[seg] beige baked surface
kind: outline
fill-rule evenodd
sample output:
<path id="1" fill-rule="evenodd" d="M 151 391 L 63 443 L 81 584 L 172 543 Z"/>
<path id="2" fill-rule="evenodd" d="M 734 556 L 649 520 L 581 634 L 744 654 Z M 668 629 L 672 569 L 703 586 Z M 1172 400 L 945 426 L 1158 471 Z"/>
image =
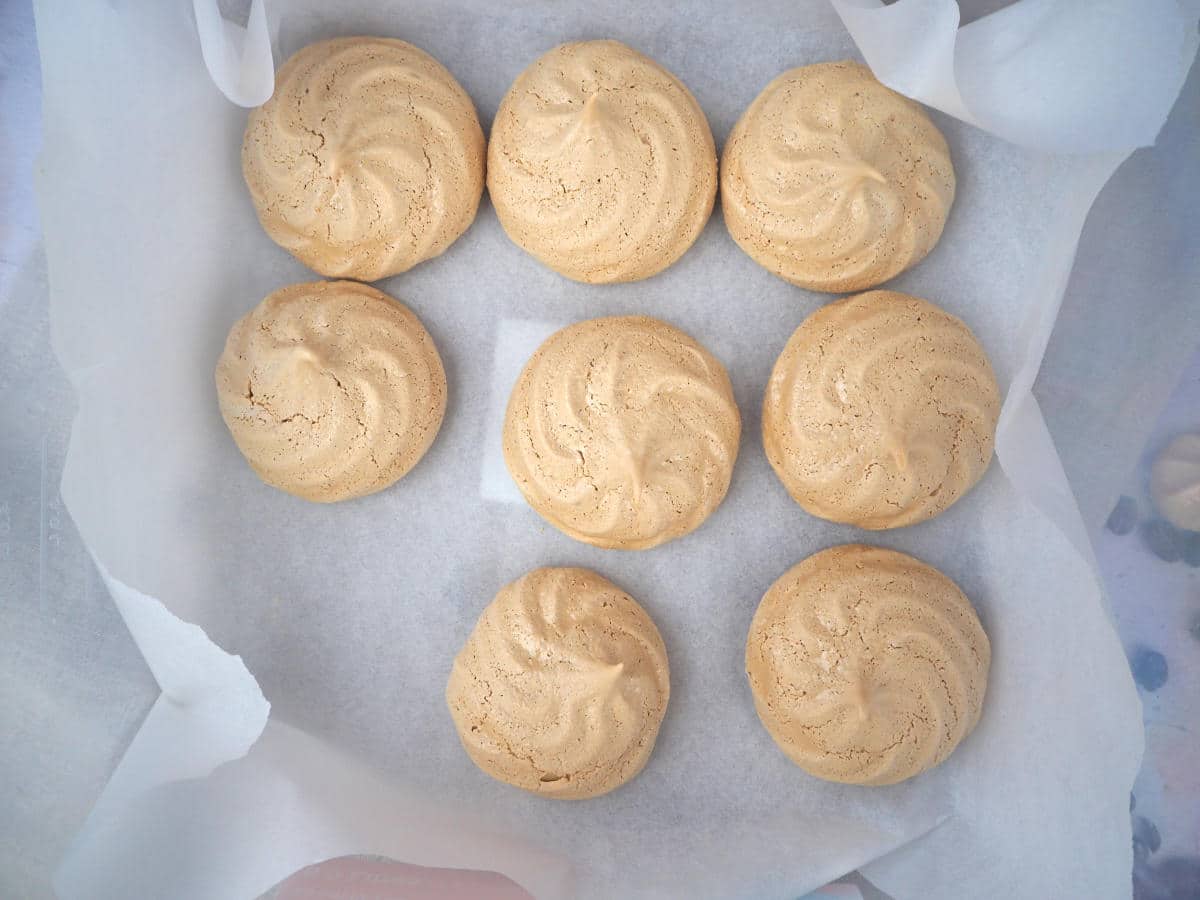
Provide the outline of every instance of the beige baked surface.
<path id="1" fill-rule="evenodd" d="M 600 547 L 631 549 L 650 548 L 696 529 L 721 502 L 728 487 L 740 440 L 740 418 L 726 370 L 705 348 L 680 330 L 650 317 L 616 317 L 587 320 L 562 329 L 547 339 L 526 364 L 510 396 L 503 433 L 503 451 L 510 474 L 533 509 L 569 536 Z"/>
<path id="2" fill-rule="evenodd" d="M 430 335 L 410 310 L 378 290 L 356 282 L 317 282 L 290 286 L 271 294 L 231 329 L 215 375 L 220 411 L 238 447 L 259 477 L 268 484 L 308 500 L 331 502 L 378 492 L 404 476 L 426 452 L 437 433 L 445 411 L 447 386 L 442 363 Z"/>
<path id="3" fill-rule="evenodd" d="M 1155 505 L 1161 514 L 1177 527 L 1185 530 L 1200 531 L 1200 434 L 1184 434 L 1173 439 L 1159 454 L 1152 465 L 1151 480 L 1151 490 Z"/>
<path id="4" fill-rule="evenodd" d="M 929 565 L 895 551 L 861 545 L 843 545 L 813 555 L 784 574 L 766 593 L 752 621 L 746 647 L 746 667 L 758 715 L 774 740 L 791 760 L 810 774 L 830 781 L 874 785 L 892 784 L 907 779 L 945 760 L 977 723 L 985 694 L 990 657 L 990 644 L 970 603 L 952 581 Z"/>
<path id="5" fill-rule="evenodd" d="M 881 85 L 866 67 L 852 61 L 805 66 L 785 72 L 768 85 L 739 119 L 724 148 L 721 165 L 722 210 L 728 230 L 743 250 L 771 272 L 804 288 L 837 293 L 863 290 L 880 284 L 919 262 L 938 241 L 955 195 L 955 177 L 946 140 L 917 104 Z"/>
<path id="6" fill-rule="evenodd" d="M 793 498 L 813 515 L 870 529 L 894 528 L 926 520 L 942 512 L 979 481 L 991 460 L 1001 397 L 986 353 L 963 322 L 925 300 L 896 292 L 874 291 L 830 303 L 809 316 L 792 335 L 775 364 L 765 393 L 762 424 L 764 445 L 769 462 Z"/>
<path id="7" fill-rule="evenodd" d="M 260 220 L 269 236 L 315 271 L 326 276 L 373 281 L 401 272 L 444 251 L 473 222 L 484 184 L 485 140 L 472 102 L 453 76 L 427 53 L 400 40 L 350 36 L 312 44 L 297 52 L 278 70 L 273 98 L 250 113 L 242 147 L 243 173 Z"/>
<path id="8" fill-rule="evenodd" d="M 692 95 L 675 77 L 652 60 L 613 40 L 564 44 L 543 55 L 519 76 L 501 103 L 493 124 L 488 151 L 488 189 L 502 226 L 513 241 L 556 272 L 578 281 L 596 283 L 631 281 L 649 277 L 674 263 L 694 242 L 711 214 L 717 185 L 715 145 L 706 118 Z"/>
<path id="9" fill-rule="evenodd" d="M 481 769 L 496 779 L 548 797 L 579 799 L 607 793 L 639 774 L 651 754 L 670 694 L 667 654 L 656 626 L 637 602 L 598 574 L 581 568 L 541 568 L 502 589 L 484 611 L 453 665 L 445 696 L 464 748 Z"/>

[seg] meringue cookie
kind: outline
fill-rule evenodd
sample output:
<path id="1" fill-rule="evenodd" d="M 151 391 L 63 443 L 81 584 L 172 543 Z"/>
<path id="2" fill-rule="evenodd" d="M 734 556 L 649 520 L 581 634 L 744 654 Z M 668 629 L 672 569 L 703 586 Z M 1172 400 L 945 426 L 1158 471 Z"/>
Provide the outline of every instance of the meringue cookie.
<path id="1" fill-rule="evenodd" d="M 663 322 L 647 317 L 615 317 L 589 320 L 564 328 L 547 339 L 525 366 L 510 397 L 503 434 L 503 449 L 508 469 L 529 504 L 550 523 L 572 537 L 602 548 L 647 549 L 696 529 L 723 499 L 729 484 L 740 438 L 740 418 L 727 374 L 719 362 L 691 337 Z"/>
<path id="2" fill-rule="evenodd" d="M 752 621 L 746 647 L 746 667 L 757 712 L 770 735 L 789 758 L 808 773 L 827 780 L 864 785 L 894 784 L 943 762 L 980 719 L 990 661 L 990 644 L 970 603 L 954 583 L 937 570 L 903 553 L 861 545 L 844 545 L 816 553 L 784 574 L 765 594 Z"/>
<path id="3" fill-rule="evenodd" d="M 636 601 L 596 573 L 580 568 L 541 568 L 502 589 L 484 611 L 454 662 L 446 690 L 446 700 L 463 746 L 476 765 L 492 777 L 543 796 L 578 800 L 606 793 L 637 776 L 651 754 L 669 698 L 669 669 L 665 648 L 655 624 Z"/>
<path id="4" fill-rule="evenodd" d="M 852 61 L 803 66 L 778 76 L 754 101 L 735 126 L 724 149 L 721 167 L 722 210 L 729 232 L 746 253 L 771 272 L 799 286 L 817 291 L 846 292 L 872 288 L 920 262 L 938 241 L 955 195 L 955 177 L 946 140 L 917 104 L 881 85 L 866 67 Z"/>
<path id="5" fill-rule="evenodd" d="M 545 54 L 520 75 L 503 100 L 493 123 L 488 151 L 488 191 L 503 228 L 514 242 L 556 272 L 578 281 L 593 283 L 623 282 L 648 278 L 675 262 L 696 240 L 712 212 L 717 182 L 716 148 L 705 116 L 688 90 L 664 68 L 619 42 L 606 40 L 561 45 Z"/>
<path id="6" fill-rule="evenodd" d="M 372 287 L 354 282 L 320 282 L 289 286 L 270 295 L 231 329 L 215 374 L 220 411 L 241 453 L 264 482 L 294 495 L 318 502 L 331 502 L 381 491 L 408 473 L 433 443 L 445 413 L 447 386 L 441 359 L 428 332 L 410 310 Z"/>
<path id="7" fill-rule="evenodd" d="M 243 173 L 261 223 L 271 238 L 321 275 L 373 281 L 404 271 L 443 252 L 474 221 L 484 182 L 485 141 L 472 101 L 451 74 L 429 54 L 400 40 L 351 36 L 319 42 L 299 50 L 278 70 L 273 98 L 249 115 L 242 148 Z"/>
<path id="8" fill-rule="evenodd" d="M 1153 463 L 1151 474 L 1151 492 L 1156 507 L 1165 518 L 1178 528 L 1193 531 L 1200 531 L 1200 434 L 1184 434 L 1175 438 L 1162 450 Z"/>
<path id="9" fill-rule="evenodd" d="M 791 496 L 812 515 L 869 529 L 894 528 L 926 520 L 942 512 L 978 482 L 990 463 L 1000 405 L 999 389 L 985 352 L 964 322 L 924 300 L 895 292 L 873 291 L 831 303 L 810 315 L 792 335 L 773 368 L 764 399 L 762 427 L 766 456 Z"/>

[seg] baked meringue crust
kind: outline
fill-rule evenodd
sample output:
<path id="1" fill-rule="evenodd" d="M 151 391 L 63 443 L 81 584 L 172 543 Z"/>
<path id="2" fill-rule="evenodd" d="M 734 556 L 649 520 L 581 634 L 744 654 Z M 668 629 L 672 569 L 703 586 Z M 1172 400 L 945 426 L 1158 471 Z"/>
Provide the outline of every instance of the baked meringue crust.
<path id="1" fill-rule="evenodd" d="M 519 76 L 497 110 L 488 150 L 488 189 L 502 226 L 513 241 L 550 268 L 570 278 L 589 283 L 623 282 L 647 278 L 674 263 L 695 241 L 711 214 L 717 186 L 717 161 L 712 135 L 702 110 L 683 84 L 655 62 L 614 40 L 566 44 L 547 52 Z"/>
<path id="2" fill-rule="evenodd" d="M 401 272 L 444 251 L 474 221 L 484 182 L 485 141 L 472 101 L 451 74 L 429 54 L 400 40 L 350 36 L 320 42 L 301 49 L 278 70 L 273 98 L 250 113 L 242 147 L 243 173 L 261 223 L 269 236 L 315 271 L 326 276 L 373 281 Z"/>
<path id="3" fill-rule="evenodd" d="M 746 668 L 758 715 L 774 740 L 792 761 L 814 776 L 833 781 L 869 785 L 894 784 L 943 762 L 976 724 L 981 713 L 990 662 L 990 644 L 969 601 L 948 577 L 918 560 L 895 551 L 861 545 L 843 545 L 813 555 L 784 574 L 765 594 L 753 619 L 746 646 Z"/>
<path id="4" fill-rule="evenodd" d="M 578 799 L 604 794 L 638 775 L 651 754 L 669 698 L 669 670 L 665 648 L 653 621 L 636 601 L 596 573 L 580 568 L 541 568 L 504 587 L 484 611 L 452 667 L 446 690 L 447 703 L 464 748 L 480 769 L 499 780 L 547 797 Z"/>
<path id="5" fill-rule="evenodd" d="M 680 330 L 650 317 L 613 317 L 582 321 L 553 334 L 533 355 L 522 372 L 510 398 L 503 433 L 503 449 L 508 469 L 529 504 L 545 519 L 573 538 L 601 547 L 635 549 L 652 547 L 692 531 L 718 506 L 727 491 L 740 440 L 740 418 L 726 370 L 706 349 Z"/>
<path id="6" fill-rule="evenodd" d="M 374 288 L 355 282 L 317 282 L 290 286 L 270 295 L 231 329 L 215 374 L 219 409 L 239 449 L 261 479 L 274 487 L 313 501 L 331 502 L 374 493 L 402 478 L 426 452 L 440 428 L 446 405 L 446 382 L 442 362 L 431 337 L 412 311 Z"/>
<path id="7" fill-rule="evenodd" d="M 828 304 L 809 316 L 793 334 L 775 364 L 765 393 L 762 422 L 764 447 L 769 461 L 792 497 L 812 515 L 869 529 L 895 528 L 926 520 L 942 512 L 977 483 L 990 463 L 1000 405 L 999 388 L 984 350 L 962 321 L 921 298 L 888 291 L 873 291 Z"/>
<path id="8" fill-rule="evenodd" d="M 785 72 L 768 85 L 740 118 L 725 145 L 721 166 L 722 211 L 728 230 L 742 249 L 767 269 L 800 287 L 827 292 L 861 291 L 881 284 L 921 261 L 939 240 L 955 195 L 955 176 L 946 140 L 917 104 L 881 85 L 866 67 L 852 61 L 805 66 Z"/>

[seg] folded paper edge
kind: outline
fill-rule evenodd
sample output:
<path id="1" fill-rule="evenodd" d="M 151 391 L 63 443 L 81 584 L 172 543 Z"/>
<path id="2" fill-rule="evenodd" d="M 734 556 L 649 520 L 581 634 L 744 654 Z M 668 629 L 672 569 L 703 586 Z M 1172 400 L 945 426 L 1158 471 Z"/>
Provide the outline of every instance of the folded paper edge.
<path id="1" fill-rule="evenodd" d="M 954 0 L 904 0 L 885 6 L 878 0 L 829 0 L 876 78 L 890 88 L 975 126 L 979 124 L 966 108 L 954 78 L 954 52 L 960 21 L 960 10 Z M 875 41 L 879 23 L 886 23 L 887 42 L 893 46 L 898 38 L 908 52 L 902 63 L 883 59 L 884 50 Z M 924 14 L 936 19 L 932 27 L 924 21 Z"/>
<path id="2" fill-rule="evenodd" d="M 99 559 L 92 557 L 120 613 L 162 692 L 138 730 L 56 870 L 52 881 L 57 895 L 64 898 L 89 898 L 96 887 L 83 873 L 77 873 L 77 861 L 92 836 L 139 797 L 166 783 L 205 777 L 221 765 L 244 757 L 265 731 L 271 707 L 240 656 L 229 654 L 213 642 L 201 627 L 184 621 L 169 611 L 162 602 L 135 589 L 111 575 Z M 63 500 L 70 511 L 69 498 Z"/>
<path id="3" fill-rule="evenodd" d="M 193 10 L 203 61 L 211 79 L 221 92 L 234 104 L 246 108 L 256 107 L 266 102 L 274 92 L 274 65 L 264 0 L 252 0 L 246 25 L 243 29 L 222 18 L 217 0 L 193 0 Z"/>
<path id="4" fill-rule="evenodd" d="M 1100 135 L 1074 136 L 1057 133 L 1060 122 L 1049 128 L 1026 115 L 1014 119 L 1009 111 L 983 108 L 986 102 L 969 94 L 957 73 L 963 36 L 969 32 L 971 49 L 964 58 L 976 59 L 978 49 L 1024 13 L 1039 13 L 1037 0 L 1018 0 L 960 28 L 957 0 L 899 0 L 886 6 L 879 0 L 829 0 L 877 79 L 892 89 L 1015 144 L 1048 153 L 1085 154 L 1128 152 L 1153 144 L 1180 93 L 1200 42 L 1194 14 L 1177 3 L 1161 3 L 1153 10 L 1143 10 L 1139 0 L 1112 0 L 1137 14 L 1155 15 L 1156 37 L 1179 34 L 1173 48 L 1179 59 L 1161 61 L 1162 66 L 1174 65 L 1169 103 L 1163 96 L 1163 106 L 1139 110 L 1140 119 L 1130 135 L 1114 139 L 1107 128 L 1099 128 Z M 1080 1 L 1069 13 L 1084 17 L 1085 27 L 1105 20 L 1113 11 L 1098 3 Z M 1117 97 L 1098 111 L 1088 110 L 1096 126 L 1102 125 L 1103 114 L 1113 106 L 1122 111 L 1138 96 L 1138 77 L 1132 76 L 1132 94 Z M 895 60 L 876 40 L 883 33 L 893 47 L 897 33 L 912 52 L 902 61 Z M 1032 48 L 1022 47 L 1011 52 L 1008 65 L 1037 54 Z M 1126 60 L 1126 69 L 1135 74 L 1146 59 Z M 1094 49 L 1098 55 L 1120 56 L 1104 46 Z M 1142 58 L 1152 51 L 1141 48 Z"/>

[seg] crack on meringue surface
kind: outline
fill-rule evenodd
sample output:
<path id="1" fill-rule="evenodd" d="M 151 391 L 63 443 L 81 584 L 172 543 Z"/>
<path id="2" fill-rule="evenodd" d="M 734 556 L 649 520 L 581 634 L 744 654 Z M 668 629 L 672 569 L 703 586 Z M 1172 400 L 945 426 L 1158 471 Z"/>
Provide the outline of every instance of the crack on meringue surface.
<path id="1" fill-rule="evenodd" d="M 917 104 L 881 85 L 866 67 L 854 62 L 820 63 L 789 70 L 772 81 L 741 116 L 724 147 L 721 163 L 722 212 L 730 234 L 748 255 L 773 273 L 803 288 L 830 292 L 861 291 L 883 283 L 922 260 L 939 240 L 955 196 L 955 176 L 946 140 Z"/>
<path id="2" fill-rule="evenodd" d="M 773 367 L 763 402 L 762 437 L 768 460 L 793 499 L 813 515 L 870 529 L 894 528 L 924 521 L 942 512 L 978 483 L 990 463 L 1000 406 L 999 389 L 985 351 L 964 323 L 927 301 L 896 292 L 874 291 L 830 303 L 809 316 L 791 336 Z"/>
<path id="3" fill-rule="evenodd" d="M 977 724 L 985 697 L 991 645 L 969 601 L 951 580 L 930 566 L 899 552 L 861 545 L 843 545 L 815 554 L 782 575 L 765 594 L 751 624 L 746 646 L 746 669 L 758 715 L 775 742 L 793 762 L 816 777 L 847 783 L 879 785 L 900 782 L 944 761 Z"/>
<path id="4" fill-rule="evenodd" d="M 659 320 L 637 316 L 594 319 L 571 325 L 548 338 L 525 365 L 509 400 L 502 439 L 506 466 L 533 510 L 571 537 L 602 547 L 636 549 L 652 547 L 694 530 L 717 508 L 728 488 L 740 440 L 740 419 L 728 376 L 719 362 L 689 336 Z"/>
<path id="5" fill-rule="evenodd" d="M 309 500 L 331 502 L 380 491 L 408 473 L 432 444 L 444 416 L 447 392 L 444 369 L 431 337 L 412 311 L 376 289 L 354 282 L 320 282 L 290 286 L 272 294 L 232 328 L 214 374 L 220 411 L 237 446 L 259 477 L 268 484 Z"/>
<path id="6" fill-rule="evenodd" d="M 373 281 L 401 272 L 444 251 L 473 221 L 483 189 L 486 146 L 473 103 L 451 74 L 427 53 L 402 41 L 381 38 L 351 37 L 318 42 L 300 50 L 279 69 L 273 98 L 250 113 L 242 146 L 243 173 L 262 225 L 271 238 L 321 275 Z"/>
<path id="7" fill-rule="evenodd" d="M 717 186 L 716 150 L 707 121 L 692 95 L 675 77 L 653 61 L 614 40 L 565 44 L 544 54 L 516 79 L 497 111 L 488 148 L 488 189 L 502 227 L 514 242 L 550 268 L 572 279 L 592 283 L 631 281 L 649 277 L 674 263 L 695 241 L 711 213 Z"/>
<path id="8" fill-rule="evenodd" d="M 578 568 L 538 568 L 502 589 L 485 609 L 455 661 L 446 687 L 446 701 L 466 752 L 479 767 L 494 778 L 541 795 L 569 799 L 597 796 L 620 786 L 641 771 L 651 753 L 669 698 L 669 671 L 665 648 L 655 625 L 635 600 L 594 572 Z"/>

